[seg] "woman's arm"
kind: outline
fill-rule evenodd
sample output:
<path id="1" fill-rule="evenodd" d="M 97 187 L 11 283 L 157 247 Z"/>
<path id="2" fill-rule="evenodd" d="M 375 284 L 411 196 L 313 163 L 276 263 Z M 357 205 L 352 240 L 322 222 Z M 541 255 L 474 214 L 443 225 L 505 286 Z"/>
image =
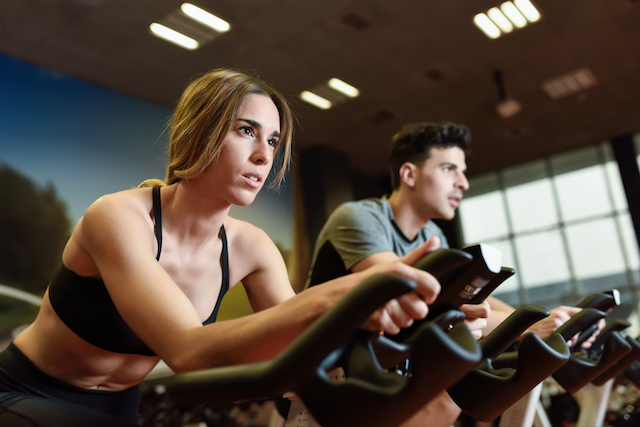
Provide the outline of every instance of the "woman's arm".
<path id="1" fill-rule="evenodd" d="M 150 230 L 150 224 L 142 209 L 121 197 L 104 197 L 90 207 L 83 220 L 82 228 L 77 236 L 79 243 L 95 262 L 115 304 L 123 318 L 143 341 L 159 355 L 174 371 L 179 372 L 267 359 L 275 356 L 316 319 L 365 279 L 377 273 L 399 274 L 417 282 L 420 295 L 427 302 L 432 301 L 439 291 L 439 285 L 433 276 L 400 263 L 390 263 L 338 279 L 290 298 L 280 304 L 241 318 L 203 326 L 190 300 L 155 259 L 155 237 Z M 386 331 L 396 331 L 400 327 L 386 311 L 372 317 L 371 324 Z M 424 300 L 407 307 L 414 312 L 420 312 Z M 254 285 L 260 274 L 249 280 L 253 292 L 258 290 Z M 279 293 L 268 298 L 283 298 Z M 255 246 L 254 251 L 259 252 L 263 247 Z"/>
<path id="2" fill-rule="evenodd" d="M 264 231 L 246 222 L 228 218 L 225 224 L 230 250 L 233 254 L 233 259 L 229 260 L 232 277 L 232 287 L 235 283 L 235 271 L 242 272 L 242 277 L 237 279 L 242 282 L 254 312 L 260 311 L 281 303 L 296 295 L 289 280 L 286 264 L 278 248 Z"/>

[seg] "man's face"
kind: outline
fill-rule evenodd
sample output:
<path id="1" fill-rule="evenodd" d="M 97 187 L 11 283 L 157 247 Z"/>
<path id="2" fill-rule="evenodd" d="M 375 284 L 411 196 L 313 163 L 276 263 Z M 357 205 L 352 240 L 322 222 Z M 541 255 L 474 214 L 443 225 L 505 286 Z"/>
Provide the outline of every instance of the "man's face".
<path id="1" fill-rule="evenodd" d="M 463 192 L 469 188 L 469 183 L 464 173 L 466 170 L 465 153 L 461 148 L 455 147 L 431 148 L 430 156 L 418 170 L 414 188 L 414 202 L 418 215 L 426 219 L 441 219 L 450 220 L 454 218 L 456 210 L 463 196 Z"/>

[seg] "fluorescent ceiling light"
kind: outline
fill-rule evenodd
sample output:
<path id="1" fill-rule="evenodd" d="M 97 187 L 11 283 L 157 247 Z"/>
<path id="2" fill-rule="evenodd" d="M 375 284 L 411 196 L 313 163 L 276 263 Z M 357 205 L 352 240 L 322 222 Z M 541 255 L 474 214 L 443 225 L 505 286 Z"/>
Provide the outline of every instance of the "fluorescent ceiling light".
<path id="1" fill-rule="evenodd" d="M 230 27 L 230 24 L 222 19 L 190 3 L 182 3 L 181 10 L 187 15 L 198 22 L 211 28 L 221 33 L 229 31 Z"/>
<path id="2" fill-rule="evenodd" d="M 354 98 L 359 96 L 359 90 L 345 82 L 340 80 L 336 78 L 331 78 L 328 83 L 328 86 L 337 91 L 349 97 Z"/>
<path id="3" fill-rule="evenodd" d="M 494 39 L 500 36 L 501 34 L 500 30 L 487 15 L 483 13 L 480 13 L 475 16 L 473 20 L 476 26 L 481 30 L 490 38 Z"/>
<path id="4" fill-rule="evenodd" d="M 582 68 L 548 80 L 542 83 L 542 88 L 552 99 L 556 99 L 586 90 L 597 85 L 598 83 L 597 79 L 588 67 L 584 67 Z"/>
<path id="5" fill-rule="evenodd" d="M 522 28 L 527 25 L 527 20 L 518 9 L 512 2 L 508 1 L 509 2 L 504 2 L 501 6 L 502 11 L 517 28 Z"/>
<path id="6" fill-rule="evenodd" d="M 537 21 L 542 17 L 530 0 L 512 0 L 503 2 L 499 7 L 494 7 L 490 9 L 486 13 L 479 13 L 474 18 L 474 23 L 490 38 L 495 39 L 499 37 L 504 33 L 508 33 L 512 31 L 514 26 L 518 28 L 523 28 L 530 22 L 532 23 Z"/>
<path id="7" fill-rule="evenodd" d="M 199 47 L 199 43 L 195 40 L 185 35 L 163 25 L 158 23 L 153 23 L 150 25 L 150 29 L 153 33 L 155 35 L 165 40 L 175 44 L 186 49 L 191 50 L 197 49 Z"/>
<path id="8" fill-rule="evenodd" d="M 507 33 L 513 31 L 513 25 L 501 11 L 501 10 L 496 7 L 492 7 L 494 8 L 489 9 L 487 13 L 489 17 L 503 32 Z"/>
<path id="9" fill-rule="evenodd" d="M 328 100 L 308 91 L 303 91 L 300 95 L 301 99 L 308 103 L 317 107 L 321 109 L 328 109 L 332 107 L 332 103 Z"/>
<path id="10" fill-rule="evenodd" d="M 539 20 L 541 16 L 539 12 L 532 3 L 528 0 L 514 0 L 515 5 L 522 13 L 526 17 L 529 22 L 535 22 Z"/>

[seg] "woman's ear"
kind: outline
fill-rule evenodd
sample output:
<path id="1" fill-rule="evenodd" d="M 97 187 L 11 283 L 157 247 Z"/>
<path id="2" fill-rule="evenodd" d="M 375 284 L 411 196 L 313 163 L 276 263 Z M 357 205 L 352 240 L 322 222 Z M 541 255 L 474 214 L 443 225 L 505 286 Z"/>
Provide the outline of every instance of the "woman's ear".
<path id="1" fill-rule="evenodd" d="M 412 188 L 415 184 L 417 177 L 417 173 L 418 173 L 416 165 L 410 162 L 406 162 L 400 167 L 399 174 L 402 183 Z"/>

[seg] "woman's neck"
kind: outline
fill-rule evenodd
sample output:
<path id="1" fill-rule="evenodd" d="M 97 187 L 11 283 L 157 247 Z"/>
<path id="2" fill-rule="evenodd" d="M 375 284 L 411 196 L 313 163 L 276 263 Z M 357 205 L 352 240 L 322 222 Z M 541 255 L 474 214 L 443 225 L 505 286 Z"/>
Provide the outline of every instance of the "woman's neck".
<path id="1" fill-rule="evenodd" d="M 164 188 L 161 193 L 163 224 L 175 234 L 191 238 L 199 236 L 207 240 L 211 234 L 217 234 L 227 218 L 230 208 L 230 204 L 218 201 L 210 193 L 206 196 L 190 183 L 179 181 L 179 182 Z"/>

